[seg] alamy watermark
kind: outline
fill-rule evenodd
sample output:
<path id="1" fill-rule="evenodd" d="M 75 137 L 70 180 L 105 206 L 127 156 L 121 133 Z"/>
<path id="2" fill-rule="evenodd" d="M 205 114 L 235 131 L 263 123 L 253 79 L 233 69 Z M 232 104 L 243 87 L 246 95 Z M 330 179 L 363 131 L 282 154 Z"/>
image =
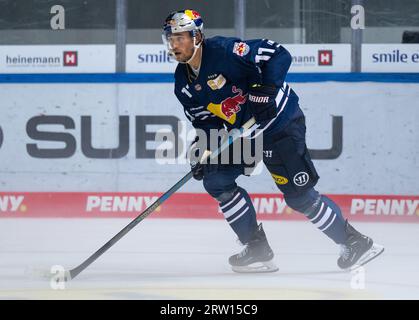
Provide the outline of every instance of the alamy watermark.
<path id="1" fill-rule="evenodd" d="M 64 290 L 66 287 L 66 281 L 67 273 L 64 267 L 60 265 L 52 265 L 50 269 L 51 278 L 50 281 L 50 285 L 51 289 L 56 290 Z"/>
<path id="2" fill-rule="evenodd" d="M 355 5 L 351 7 L 351 14 L 353 14 L 350 24 L 352 29 L 356 30 L 359 29 L 365 29 L 365 10 L 363 6 L 361 5 Z"/>
<path id="3" fill-rule="evenodd" d="M 55 5 L 51 7 L 50 12 L 50 13 L 55 15 L 51 17 L 50 21 L 50 25 L 52 30 L 61 30 L 65 29 L 65 8 L 61 5 Z"/>
<path id="4" fill-rule="evenodd" d="M 173 164 L 182 164 L 202 162 L 204 156 L 210 154 L 205 163 L 226 165 L 231 164 L 241 164 L 245 165 L 245 174 L 255 174 L 260 173 L 253 168 L 262 160 L 263 154 L 263 134 L 257 129 L 252 132 L 252 138 L 244 137 L 240 129 L 233 129 L 229 130 L 223 129 L 202 129 L 184 130 L 187 126 L 186 121 L 179 121 L 177 130 L 178 136 L 171 130 L 161 129 L 156 132 L 155 141 L 157 145 L 155 153 L 155 159 L 157 163 L 162 165 Z M 221 153 L 218 152 L 223 149 Z"/>
<path id="5" fill-rule="evenodd" d="M 50 25 L 52 30 L 61 30 L 65 29 L 65 8 L 61 5 L 53 5 L 50 10 L 50 14 L 55 15 L 50 18 Z M 365 29 L 365 8 L 361 5 L 353 5 L 351 8 L 351 14 L 353 14 L 350 25 L 352 29 L 356 30 L 359 29 Z"/>

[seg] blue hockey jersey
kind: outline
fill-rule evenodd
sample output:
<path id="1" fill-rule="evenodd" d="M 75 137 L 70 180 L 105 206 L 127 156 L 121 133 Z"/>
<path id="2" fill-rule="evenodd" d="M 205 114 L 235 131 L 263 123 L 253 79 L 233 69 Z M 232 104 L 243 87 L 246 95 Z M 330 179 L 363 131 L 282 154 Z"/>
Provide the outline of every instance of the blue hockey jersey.
<path id="1" fill-rule="evenodd" d="M 279 131 L 288 124 L 291 120 L 302 116 L 303 114 L 298 104 L 298 97 L 285 81 L 285 78 L 291 63 L 291 55 L 284 47 L 274 41 L 263 39 L 243 41 L 237 38 L 213 37 L 204 40 L 201 65 L 199 73 L 196 79 L 188 65 L 179 63 L 175 72 L 175 94 L 183 106 L 185 114 L 194 127 L 205 130 L 225 128 L 229 130 L 233 128 L 239 128 L 253 116 L 246 106 L 248 88 L 253 84 L 260 84 L 273 85 L 279 90 L 276 99 L 278 111 L 277 118 L 258 124 L 259 134 L 263 130 L 267 133 L 273 131 Z"/>

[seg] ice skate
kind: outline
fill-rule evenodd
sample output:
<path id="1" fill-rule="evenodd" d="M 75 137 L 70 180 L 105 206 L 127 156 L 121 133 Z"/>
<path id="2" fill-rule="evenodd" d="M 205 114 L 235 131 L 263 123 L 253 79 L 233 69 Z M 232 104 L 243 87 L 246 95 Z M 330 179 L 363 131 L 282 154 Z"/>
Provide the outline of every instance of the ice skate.
<path id="1" fill-rule="evenodd" d="M 266 236 L 262 227 L 262 224 L 259 225 L 250 241 L 246 245 L 243 251 L 230 257 L 229 262 L 232 267 L 232 270 L 239 273 L 261 273 L 274 272 L 278 271 L 278 267 L 274 264 L 273 260 L 274 254 L 267 241 Z"/>
<path id="2" fill-rule="evenodd" d="M 374 244 L 373 240 L 367 236 L 363 235 L 356 230 L 346 221 L 346 230 L 348 237 L 345 243 L 341 245 L 341 254 L 337 262 L 338 266 L 342 269 L 355 269 L 367 263 L 372 260 L 378 256 L 384 251 L 384 247 L 378 244 Z"/>

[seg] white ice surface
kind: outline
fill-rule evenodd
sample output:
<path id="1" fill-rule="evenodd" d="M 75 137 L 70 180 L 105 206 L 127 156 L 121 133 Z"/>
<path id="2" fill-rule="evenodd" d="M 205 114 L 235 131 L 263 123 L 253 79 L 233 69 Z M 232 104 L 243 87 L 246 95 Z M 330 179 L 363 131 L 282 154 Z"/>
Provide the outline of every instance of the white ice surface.
<path id="1" fill-rule="evenodd" d="M 0 299 L 419 299 L 419 224 L 369 223 L 353 223 L 359 230 L 385 246 L 385 252 L 378 258 L 365 266 L 365 289 L 353 289 L 354 274 L 339 271 L 336 265 L 339 248 L 308 222 L 265 221 L 264 227 L 276 255 L 275 260 L 281 270 L 271 274 L 236 274 L 231 271 L 227 261 L 229 255 L 241 250 L 232 231 L 224 220 L 152 219 L 148 218 L 140 223 L 114 246 L 62 290 L 53 290 L 47 280 L 28 278 L 24 268 L 42 267 L 48 269 L 53 265 L 62 265 L 67 268 L 75 267 L 94 252 L 128 223 L 131 219 L 0 219 Z"/>

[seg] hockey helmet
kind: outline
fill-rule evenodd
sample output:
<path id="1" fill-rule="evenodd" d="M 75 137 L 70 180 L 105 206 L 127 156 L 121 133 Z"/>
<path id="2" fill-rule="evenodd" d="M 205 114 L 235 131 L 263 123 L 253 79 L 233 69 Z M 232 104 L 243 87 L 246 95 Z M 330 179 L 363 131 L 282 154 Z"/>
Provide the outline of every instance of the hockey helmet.
<path id="1" fill-rule="evenodd" d="M 162 38 L 164 43 L 168 47 L 169 53 L 172 53 L 171 38 L 173 34 L 184 32 L 188 32 L 193 39 L 195 48 L 194 53 L 195 53 L 197 48 L 200 46 L 202 41 L 200 43 L 196 43 L 196 39 L 197 33 L 203 34 L 203 22 L 200 14 L 196 11 L 187 9 L 173 12 L 167 17 L 164 24 Z"/>
<path id="2" fill-rule="evenodd" d="M 182 32 L 189 31 L 192 37 L 196 36 L 196 32 L 203 32 L 203 22 L 200 14 L 196 11 L 187 9 L 189 10 L 182 10 L 173 12 L 166 18 L 164 26 L 164 34 L 169 35 L 173 33 L 178 33 Z"/>

